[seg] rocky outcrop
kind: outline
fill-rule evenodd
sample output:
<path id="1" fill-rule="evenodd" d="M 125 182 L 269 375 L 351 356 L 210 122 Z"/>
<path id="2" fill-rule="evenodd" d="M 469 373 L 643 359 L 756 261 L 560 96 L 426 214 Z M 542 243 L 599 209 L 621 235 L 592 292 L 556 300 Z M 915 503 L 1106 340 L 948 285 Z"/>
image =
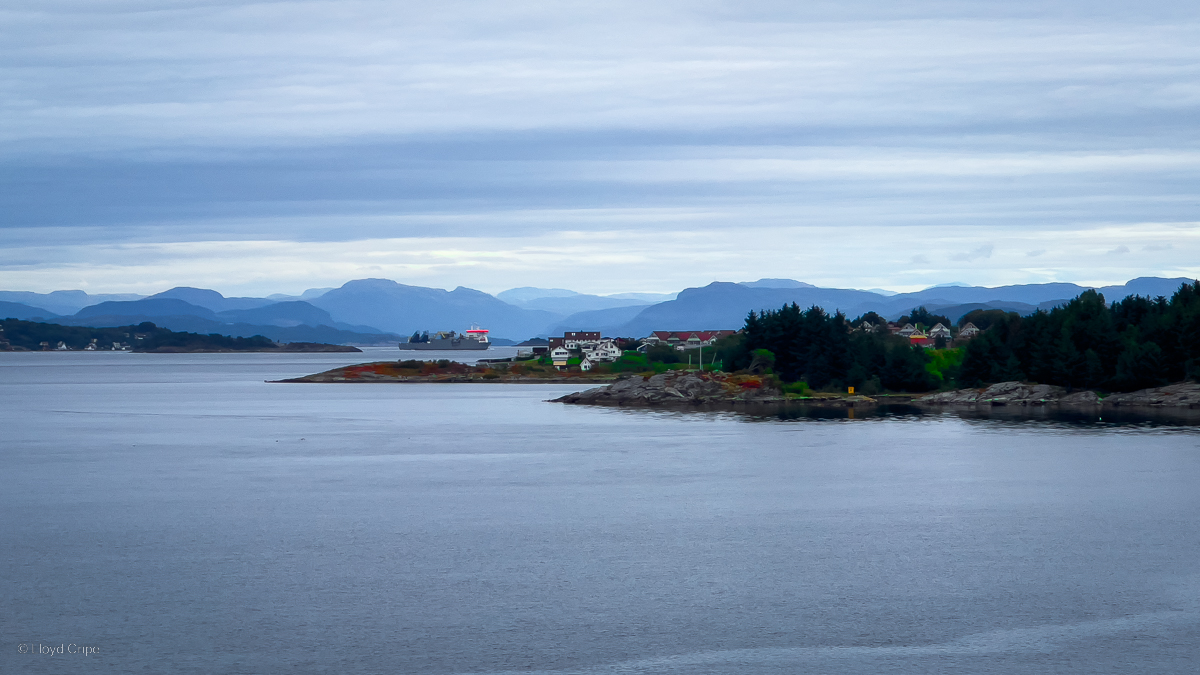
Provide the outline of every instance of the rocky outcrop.
<path id="1" fill-rule="evenodd" d="M 567 395 L 553 401 L 574 404 L 625 405 L 656 405 L 685 404 L 694 405 L 719 402 L 771 402 L 785 400 L 782 392 L 757 378 L 730 378 L 714 374 L 685 371 L 674 371 L 647 377 L 636 376 L 624 377 L 613 384 Z"/>
<path id="2" fill-rule="evenodd" d="M 1103 402 L 1105 406 L 1114 407 L 1192 408 L 1200 408 L 1200 384 L 1190 383 L 1182 383 L 1168 386 L 1145 389 L 1129 393 L 1109 395 Z"/>
<path id="3" fill-rule="evenodd" d="M 1101 399 L 1097 393 L 1093 391 L 1081 391 L 1065 395 L 1059 398 L 1057 403 L 1061 406 L 1088 407 L 1097 406 L 1101 406 Z"/>
<path id="4" fill-rule="evenodd" d="M 993 385 L 985 389 L 966 389 L 937 393 L 915 399 L 915 403 L 932 406 L 1038 406 L 1083 407 L 1146 407 L 1169 408 L 1200 408 L 1200 384 L 1185 383 L 1122 394 L 1114 394 L 1102 399 L 1095 391 L 1084 391 L 1067 394 L 1062 387 L 1047 385 L 1031 385 L 1018 382 L 1006 382 Z"/>
<path id="5" fill-rule="evenodd" d="M 1011 405 L 1043 405 L 1056 403 L 1066 392 L 1064 388 L 1050 385 L 1028 385 L 1018 382 L 1005 382 L 993 385 L 984 390 L 979 396 L 978 403 L 996 406 Z"/>
<path id="6" fill-rule="evenodd" d="M 1002 406 L 1037 406 L 1057 403 L 1065 394 L 1064 388 L 1048 385 L 1030 385 L 1019 382 L 1006 382 L 993 385 L 985 389 L 965 389 L 934 394 L 916 399 L 917 403 L 928 405 L 979 405 Z"/>
<path id="7" fill-rule="evenodd" d="M 940 392 L 915 399 L 914 402 L 929 405 L 975 405 L 978 399 L 983 390 L 979 389 L 961 389 L 952 391 Z"/>

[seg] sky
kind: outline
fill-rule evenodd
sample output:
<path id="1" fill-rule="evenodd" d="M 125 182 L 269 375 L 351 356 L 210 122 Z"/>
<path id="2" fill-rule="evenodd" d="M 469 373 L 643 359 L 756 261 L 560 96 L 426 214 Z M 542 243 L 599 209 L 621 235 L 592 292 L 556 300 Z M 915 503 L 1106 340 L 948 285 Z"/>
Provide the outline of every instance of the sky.
<path id="1" fill-rule="evenodd" d="M 587 293 L 671 292 L 716 281 L 791 278 L 823 286 L 914 290 L 949 281 L 985 285 L 1063 281 L 1102 286 L 1140 276 L 1200 277 L 1200 2 L 714 2 L 447 2 L 167 0 L 6 0 L 0 17 L 0 290 L 154 293 L 178 285 L 212 288 L 229 295 L 287 294 L 371 276 L 442 289 L 462 285 L 493 293 L 517 286 L 564 287 Z"/>

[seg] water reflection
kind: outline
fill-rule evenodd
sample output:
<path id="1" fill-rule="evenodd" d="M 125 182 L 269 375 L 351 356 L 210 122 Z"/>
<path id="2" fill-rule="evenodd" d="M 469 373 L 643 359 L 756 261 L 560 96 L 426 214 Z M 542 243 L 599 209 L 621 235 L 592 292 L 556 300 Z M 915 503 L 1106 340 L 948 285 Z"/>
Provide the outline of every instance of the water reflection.
<path id="1" fill-rule="evenodd" d="M 910 404 L 887 404 L 872 406 L 852 407 L 789 402 L 780 404 L 728 405 L 705 405 L 682 407 L 617 407 L 609 409 L 620 414 L 687 419 L 733 419 L 750 422 L 851 421 L 862 422 L 879 421 L 902 422 L 932 421 L 951 418 L 988 426 L 1035 428 L 1110 429 L 1185 429 L 1193 432 L 1200 428 L 1200 410 L 1182 409 L 1099 410 L 1039 407 L 928 408 Z"/>

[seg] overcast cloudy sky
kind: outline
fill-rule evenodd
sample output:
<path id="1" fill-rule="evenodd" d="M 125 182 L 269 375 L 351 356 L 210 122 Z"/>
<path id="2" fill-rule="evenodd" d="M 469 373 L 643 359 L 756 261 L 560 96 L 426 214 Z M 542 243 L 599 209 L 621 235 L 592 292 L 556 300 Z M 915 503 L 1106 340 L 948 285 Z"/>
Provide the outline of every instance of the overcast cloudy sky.
<path id="1" fill-rule="evenodd" d="M 150 292 L 181 284 L 214 288 L 229 295 L 295 292 L 371 276 L 448 289 L 461 284 L 491 292 L 524 285 L 567 287 L 586 292 L 667 291 L 724 280 L 788 277 L 828 286 L 906 290 L 952 281 L 989 285 L 1059 281 L 1104 285 L 1146 275 L 1200 277 L 1200 3 L 1093 2 L 629 2 L 242 2 L 235 0 L 6 0 L 0 14 L 0 290 Z"/>

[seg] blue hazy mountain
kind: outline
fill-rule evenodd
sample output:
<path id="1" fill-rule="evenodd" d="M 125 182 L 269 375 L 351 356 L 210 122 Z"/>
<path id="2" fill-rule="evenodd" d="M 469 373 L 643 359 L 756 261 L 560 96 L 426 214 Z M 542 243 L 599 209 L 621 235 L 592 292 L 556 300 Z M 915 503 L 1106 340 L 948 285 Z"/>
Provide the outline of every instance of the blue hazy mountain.
<path id="1" fill-rule="evenodd" d="M 333 290 L 313 289 L 310 301 L 261 298 L 229 298 L 209 289 L 179 287 L 149 297 L 89 295 L 81 291 L 58 291 L 51 293 L 0 292 L 0 313 L 23 319 L 42 318 L 69 325 L 126 325 L 147 320 L 174 330 L 233 335 L 263 334 L 274 339 L 368 343 L 391 340 L 386 334 L 408 335 L 417 330 L 462 330 L 475 323 L 491 330 L 496 339 L 516 339 L 557 334 L 567 330 L 600 330 L 607 335 L 641 337 L 654 330 L 740 328 L 748 311 L 777 308 L 792 301 L 804 307 L 816 305 L 854 317 L 871 310 L 893 320 L 921 304 L 954 320 L 972 309 L 995 308 L 1026 313 L 1060 304 L 1086 290 L 1084 286 L 1064 283 L 1030 284 L 991 287 L 943 285 L 916 292 L 891 295 L 852 289 L 821 288 L 791 279 L 768 279 L 739 283 L 715 282 L 704 287 L 687 289 L 665 302 L 645 303 L 665 296 L 653 294 L 589 295 L 566 289 L 518 288 L 494 296 L 460 286 L 452 291 L 399 284 L 387 279 L 355 280 Z M 1145 277 L 1098 289 L 1111 302 L 1129 295 L 1169 296 L 1189 279 Z M 12 297 L 32 298 L 41 304 L 16 300 Z M 47 304 L 70 310 L 56 313 Z"/>
<path id="2" fill-rule="evenodd" d="M 195 316 L 219 323 L 217 315 L 210 309 L 180 299 L 164 297 L 152 297 L 133 301 L 108 301 L 82 308 L 70 318 L 74 320 L 84 320 L 99 317 L 137 316 L 142 317 Z M 73 325 L 96 325 L 77 323 Z M 117 325 L 126 325 L 130 322 L 125 322 Z"/>
<path id="3" fill-rule="evenodd" d="M 1136 295 L 1154 298 L 1160 296 L 1170 298 L 1183 283 L 1193 283 L 1193 280 L 1185 277 L 1174 278 L 1140 277 L 1129 281 L 1122 285 L 1103 287 L 1096 289 L 1104 295 L 1106 300 L 1110 302 L 1119 300 L 1129 295 Z"/>
<path id="4" fill-rule="evenodd" d="M 328 312 L 304 301 L 284 301 L 253 308 L 217 312 L 218 318 L 233 323 L 243 323 L 280 326 L 290 326 L 303 325 L 318 326 L 322 325 L 333 326 L 337 323 Z"/>
<path id="5" fill-rule="evenodd" d="M 865 305 L 887 299 L 873 293 L 847 289 L 825 289 L 813 287 L 793 287 L 789 288 L 755 287 L 729 282 L 714 282 L 704 287 L 684 289 L 674 300 L 647 307 L 619 329 L 622 336 L 644 336 L 655 330 L 737 329 L 743 325 L 747 313 L 752 310 L 771 309 L 793 302 L 805 307 L 815 305 L 828 308 Z"/>
<path id="6" fill-rule="evenodd" d="M 604 296 L 580 293 L 565 289 L 548 289 L 532 287 L 513 288 L 495 295 L 505 302 L 522 308 L 547 311 L 566 317 L 577 313 L 616 308 L 648 305 L 672 299 L 673 295 L 661 294 L 642 294 L 632 293 L 613 296 Z"/>
<path id="7" fill-rule="evenodd" d="M 140 300 L 123 302 L 105 302 L 84 308 L 72 316 L 55 318 L 53 322 L 67 325 L 103 327 L 129 325 L 149 321 L 171 330 L 245 337 L 259 335 L 285 342 L 305 341 L 335 343 L 375 344 L 396 342 L 399 337 L 371 327 L 342 324 L 333 320 L 327 312 L 302 301 L 274 303 L 254 308 L 219 312 L 172 297 L 164 297 L 160 294 Z M 188 292 L 186 296 L 214 302 L 213 295 Z"/>
<path id="8" fill-rule="evenodd" d="M 579 294 L 569 297 L 548 297 L 533 299 L 518 306 L 527 309 L 541 310 L 564 316 L 583 312 L 616 308 L 633 307 L 637 306 L 644 307 L 655 303 L 646 300 L 610 298 L 602 296 Z"/>
<path id="9" fill-rule="evenodd" d="M 316 288 L 308 289 L 298 296 L 285 294 L 272 294 L 267 296 L 267 299 L 275 301 L 306 300 L 310 300 L 320 296 L 332 289 L 328 287 L 326 288 Z"/>
<path id="10" fill-rule="evenodd" d="M 206 334 L 214 333 L 236 337 L 264 336 L 279 342 L 321 342 L 335 344 L 391 344 L 400 340 L 399 336 L 378 331 L 352 331 L 325 325 L 268 325 L 232 322 L 219 318 L 211 318 L 211 310 L 172 299 L 160 299 L 159 302 L 183 303 L 179 305 L 152 304 L 141 307 L 151 313 L 139 314 L 129 306 L 137 303 L 112 303 L 119 306 L 105 308 L 115 313 L 83 312 L 71 317 L 58 317 L 51 322 L 65 325 L 103 327 L 132 325 L 148 321 L 170 330 Z M 173 308 L 181 313 L 163 314 Z"/>
<path id="11" fill-rule="evenodd" d="M 831 312 L 840 310 L 851 319 L 871 310 L 889 318 L 896 318 L 917 306 L 946 308 L 974 304 L 1017 311 L 1047 308 L 1066 301 L 1088 289 L 1075 284 L 1059 283 L 1014 285 L 997 287 L 949 286 L 928 288 L 918 292 L 885 296 L 867 291 L 810 287 L 762 287 L 724 282 L 715 282 L 704 287 L 685 289 L 675 300 L 648 306 L 627 322 L 609 330 L 616 336 L 643 336 L 654 330 L 734 329 L 741 327 L 748 312 L 777 308 L 793 302 L 803 307 L 819 306 Z M 1122 285 L 1099 288 L 1109 302 L 1131 295 L 1169 296 L 1190 279 L 1139 278 Z M 574 317 L 569 317 L 563 324 L 578 324 Z M 595 316 L 596 321 L 607 321 L 611 316 Z M 589 329 L 585 324 L 574 330 Z"/>
<path id="12" fill-rule="evenodd" d="M 629 293 L 620 293 L 603 296 L 609 298 L 622 299 L 643 300 L 655 304 L 675 299 L 678 293 L 653 293 L 631 292 Z"/>
<path id="13" fill-rule="evenodd" d="M 14 302 L 37 308 L 43 309 L 55 315 L 71 315 L 85 307 L 107 301 L 120 301 L 137 300 L 145 296 L 134 294 L 103 294 L 91 295 L 81 290 L 61 290 L 48 293 L 38 293 L 19 291 L 0 291 L 0 301 Z"/>
<path id="14" fill-rule="evenodd" d="M 501 292 L 494 295 L 499 299 L 510 304 L 520 306 L 527 302 L 543 298 L 562 298 L 578 296 L 583 294 L 572 290 L 556 288 L 518 287 Z"/>
<path id="15" fill-rule="evenodd" d="M 974 286 L 941 286 L 929 288 L 913 293 L 903 293 L 888 297 L 888 301 L 899 303 L 910 303 L 915 301 L 922 303 L 938 302 L 958 304 L 998 301 L 1008 301 L 1036 305 L 1049 300 L 1072 298 L 1089 288 L 1070 283 L 1046 283 L 1003 286 L 990 288 Z"/>
<path id="16" fill-rule="evenodd" d="M 94 321 L 96 317 L 103 317 L 107 325 L 126 325 L 146 320 L 176 330 L 173 325 L 179 325 L 180 317 L 197 317 L 215 324 L 240 324 L 258 326 L 290 327 L 305 325 L 316 327 L 323 326 L 359 333 L 373 334 L 387 332 L 371 326 L 337 322 L 328 312 L 304 301 L 277 302 L 254 298 L 224 298 L 220 293 L 204 289 L 180 288 L 138 300 L 121 302 L 109 301 L 86 307 L 70 317 L 73 325 L 99 325 L 79 322 Z M 211 307 L 256 305 L 250 308 L 215 311 Z M 176 296 L 188 297 L 207 303 L 202 306 Z"/>
<path id="17" fill-rule="evenodd" d="M 4 301 L 0 301 L 0 318 L 8 318 L 24 320 L 28 320 L 51 319 L 56 318 L 57 315 L 44 309 L 27 305 L 22 303 Z"/>
<path id="18" fill-rule="evenodd" d="M 740 282 L 740 285 L 746 286 L 752 288 L 817 288 L 811 284 L 790 279 L 770 278 L 764 278 L 753 282 Z"/>
<path id="19" fill-rule="evenodd" d="M 580 312 L 564 318 L 542 333 L 542 335 L 561 335 L 567 331 L 601 331 L 603 335 L 610 336 L 633 337 L 620 331 L 646 308 L 644 304 L 606 309 Z"/>
<path id="20" fill-rule="evenodd" d="M 441 289 L 405 285 L 386 279 L 363 279 L 349 282 L 310 301 L 327 312 L 340 322 L 375 325 L 379 328 L 404 335 L 417 331 L 464 330 L 474 323 L 490 330 L 495 337 L 521 340 L 541 333 L 560 316 L 548 311 L 526 309 L 512 305 L 484 292 L 462 287 L 449 291 Z"/>
<path id="21" fill-rule="evenodd" d="M 995 301 L 987 303 L 971 303 L 950 305 L 932 304 L 924 305 L 930 312 L 948 318 L 953 322 L 957 323 L 961 317 L 970 312 L 980 309 L 985 310 L 998 309 L 1008 312 L 1015 312 L 1022 315 L 1028 315 L 1040 308 L 1045 309 L 1050 308 L 1016 302 L 1004 301 Z M 894 312 L 884 318 L 894 320 L 907 313 L 908 309 L 900 312 Z M 1061 304 L 1060 300 L 1048 301 L 1053 304 Z"/>
<path id="22" fill-rule="evenodd" d="M 233 311 L 250 309 L 272 304 L 278 301 L 264 298 L 236 297 L 228 298 L 213 290 L 188 287 L 177 287 L 152 295 L 147 299 L 176 299 L 217 312 Z"/>

